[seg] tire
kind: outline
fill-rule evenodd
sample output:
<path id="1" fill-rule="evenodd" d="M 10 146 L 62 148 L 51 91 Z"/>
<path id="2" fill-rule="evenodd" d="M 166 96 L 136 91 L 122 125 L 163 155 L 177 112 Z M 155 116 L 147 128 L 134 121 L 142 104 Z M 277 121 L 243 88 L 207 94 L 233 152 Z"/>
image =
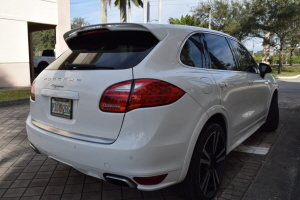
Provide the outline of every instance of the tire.
<path id="1" fill-rule="evenodd" d="M 275 131 L 278 127 L 279 121 L 279 112 L 278 101 L 278 97 L 275 93 L 272 98 L 268 114 L 265 124 L 262 125 L 261 130 L 265 132 L 271 132 Z"/>
<path id="2" fill-rule="evenodd" d="M 201 133 L 195 147 L 187 175 L 184 181 L 175 186 L 178 194 L 187 200 L 196 200 L 203 199 L 208 200 L 213 198 L 216 194 L 218 190 L 224 173 L 226 153 L 226 144 L 225 135 L 223 130 L 219 124 L 215 123 L 208 123 L 205 127 Z"/>
<path id="3" fill-rule="evenodd" d="M 49 64 L 45 62 L 43 62 L 39 64 L 37 68 L 37 74 L 40 74 Z"/>

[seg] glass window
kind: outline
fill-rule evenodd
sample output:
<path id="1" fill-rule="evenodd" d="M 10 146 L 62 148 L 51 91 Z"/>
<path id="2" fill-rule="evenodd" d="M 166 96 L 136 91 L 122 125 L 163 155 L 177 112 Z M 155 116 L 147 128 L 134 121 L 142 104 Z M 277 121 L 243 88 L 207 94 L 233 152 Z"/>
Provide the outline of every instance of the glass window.
<path id="1" fill-rule="evenodd" d="M 239 43 L 235 41 L 230 39 L 231 40 L 229 40 L 233 48 L 236 53 L 237 60 L 239 64 L 238 69 L 239 71 L 256 72 L 257 65 L 256 63 L 250 54 L 245 47 L 240 44 Z"/>
<path id="2" fill-rule="evenodd" d="M 47 69 L 49 70 L 86 69 L 126 69 L 131 68 L 139 64 L 149 53 L 156 45 L 159 41 L 152 33 L 140 31 L 113 31 L 99 32 L 93 31 L 88 34 L 83 34 L 71 39 L 67 42 L 72 51 L 73 52 L 69 53 L 53 62 Z"/>
<path id="3" fill-rule="evenodd" d="M 188 39 L 184 45 L 180 54 L 180 59 L 183 64 L 194 67 L 201 68 L 207 67 L 204 62 L 204 49 L 203 45 L 200 41 L 200 35 L 198 34 L 194 34 Z"/>
<path id="4" fill-rule="evenodd" d="M 211 65 L 213 69 L 228 70 L 237 70 L 237 68 L 233 57 L 232 52 L 225 38 L 224 37 L 210 34 L 204 34 L 206 43 L 205 46 L 207 46 L 208 53 L 211 60 Z"/>

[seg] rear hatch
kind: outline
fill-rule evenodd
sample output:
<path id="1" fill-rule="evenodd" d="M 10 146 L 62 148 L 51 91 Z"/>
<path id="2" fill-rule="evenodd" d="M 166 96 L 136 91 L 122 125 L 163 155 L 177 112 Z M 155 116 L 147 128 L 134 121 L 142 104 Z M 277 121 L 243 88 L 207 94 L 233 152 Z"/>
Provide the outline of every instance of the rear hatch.
<path id="1" fill-rule="evenodd" d="M 99 105 L 102 95 L 106 89 L 117 83 L 133 79 L 132 68 L 139 64 L 159 42 L 158 38 L 145 27 L 130 24 L 132 26 L 117 25 L 107 26 L 98 26 L 76 29 L 66 33 L 64 37 L 70 49 L 63 54 L 43 71 L 37 78 L 34 84 L 35 101 L 31 101 L 31 115 L 33 123 L 41 128 L 60 135 L 86 141 L 100 143 L 111 143 L 117 138 L 121 128 L 124 116 L 123 112 L 105 112 L 100 110 Z"/>

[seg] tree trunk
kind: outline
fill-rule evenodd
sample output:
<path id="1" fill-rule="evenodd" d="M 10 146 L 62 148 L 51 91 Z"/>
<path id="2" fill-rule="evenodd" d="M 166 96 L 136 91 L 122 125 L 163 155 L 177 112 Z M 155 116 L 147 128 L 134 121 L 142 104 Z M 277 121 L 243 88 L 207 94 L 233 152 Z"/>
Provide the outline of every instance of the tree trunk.
<path id="1" fill-rule="evenodd" d="M 101 22 L 103 23 L 107 23 L 107 3 L 102 0 L 100 0 L 101 14 Z"/>
<path id="2" fill-rule="evenodd" d="M 282 44 L 280 44 L 279 55 L 279 63 L 278 70 L 278 74 L 281 74 L 282 69 L 282 65 L 283 53 L 283 48 Z"/>
<path id="3" fill-rule="evenodd" d="M 263 48 L 263 55 L 262 62 L 268 64 L 269 64 L 270 54 L 270 45 L 271 33 L 266 31 L 264 31 L 264 35 Z"/>
<path id="4" fill-rule="evenodd" d="M 293 47 L 290 51 L 290 55 L 289 64 L 291 66 L 293 66 L 293 53 L 294 49 Z"/>
<path id="5" fill-rule="evenodd" d="M 126 9 L 126 5 L 127 1 L 125 0 L 120 0 L 120 22 L 122 23 L 127 22 L 127 21 L 126 14 L 127 16 Z"/>

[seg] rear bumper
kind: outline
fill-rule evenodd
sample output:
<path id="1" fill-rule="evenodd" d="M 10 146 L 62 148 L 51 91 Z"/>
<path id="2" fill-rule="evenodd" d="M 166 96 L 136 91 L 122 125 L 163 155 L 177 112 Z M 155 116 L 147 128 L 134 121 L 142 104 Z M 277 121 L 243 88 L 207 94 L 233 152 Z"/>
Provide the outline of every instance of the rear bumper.
<path id="1" fill-rule="evenodd" d="M 107 173 L 126 177 L 133 180 L 133 177 L 147 177 L 168 174 L 162 183 L 155 185 L 147 186 L 137 184 L 137 188 L 143 190 L 154 190 L 163 188 L 171 185 L 177 183 L 181 174 L 190 140 L 191 137 L 203 111 L 197 103 L 189 95 L 184 95 L 180 100 L 173 105 L 148 109 L 140 109 L 127 113 L 123 123 L 122 129 L 117 140 L 112 144 L 100 144 L 83 141 L 58 135 L 33 125 L 30 114 L 26 122 L 27 133 L 29 141 L 36 147 L 38 151 L 54 159 L 71 166 L 80 171 L 88 175 L 103 179 L 103 174 Z"/>

